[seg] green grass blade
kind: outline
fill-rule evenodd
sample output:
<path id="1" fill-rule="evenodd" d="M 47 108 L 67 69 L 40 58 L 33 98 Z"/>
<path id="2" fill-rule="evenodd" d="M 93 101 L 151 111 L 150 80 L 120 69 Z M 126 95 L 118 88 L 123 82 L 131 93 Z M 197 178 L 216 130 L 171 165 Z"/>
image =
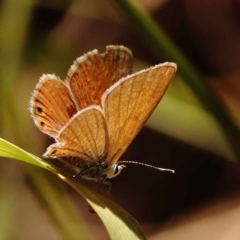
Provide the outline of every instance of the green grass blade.
<path id="1" fill-rule="evenodd" d="M 61 175 L 59 175 L 62 179 L 70 185 L 82 195 L 88 202 L 99 216 L 103 222 L 111 238 L 115 240 L 122 240 L 129 239 L 133 240 L 146 239 L 143 233 L 136 220 L 128 213 L 120 207 L 110 200 L 102 195 L 91 189 L 84 184 L 77 181 L 72 178 L 66 178 Z"/>
<path id="2" fill-rule="evenodd" d="M 73 188 L 83 196 L 93 208 L 99 216 L 103 222 L 112 240 L 139 239 L 146 239 L 139 225 L 135 219 L 128 213 L 113 202 L 98 193 L 91 188 L 87 186 L 80 181 L 77 181 L 72 178 L 67 178 L 62 175 L 49 165 L 43 161 L 39 158 L 27 152 L 4 140 L 0 138 L 0 156 L 5 157 L 12 158 L 26 162 L 47 169 L 56 174 L 63 180 L 73 187 Z"/>
<path id="3" fill-rule="evenodd" d="M 40 167 L 47 169 L 52 167 L 46 163 L 39 158 L 31 154 L 16 146 L 1 138 L 0 139 L 0 156 L 4 157 L 11 158 L 23 161 Z"/>

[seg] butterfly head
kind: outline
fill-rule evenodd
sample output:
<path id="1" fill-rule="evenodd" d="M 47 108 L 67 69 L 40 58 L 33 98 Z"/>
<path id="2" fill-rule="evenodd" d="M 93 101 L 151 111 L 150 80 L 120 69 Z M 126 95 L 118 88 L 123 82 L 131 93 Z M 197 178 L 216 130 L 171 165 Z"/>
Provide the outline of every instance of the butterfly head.
<path id="1" fill-rule="evenodd" d="M 126 166 L 122 164 L 120 165 L 119 165 L 116 163 L 115 163 L 106 170 L 106 178 L 109 179 L 113 178 L 119 175 L 123 169 L 123 168 L 127 167 Z"/>
<path id="2" fill-rule="evenodd" d="M 115 163 L 111 165 L 101 164 L 93 165 L 89 167 L 89 166 L 83 169 L 83 167 L 80 172 L 75 175 L 75 176 L 79 175 L 83 178 L 87 180 L 90 180 L 105 183 L 107 182 L 107 179 L 110 179 L 115 177 L 119 175 L 125 166 L 126 165 Z"/>

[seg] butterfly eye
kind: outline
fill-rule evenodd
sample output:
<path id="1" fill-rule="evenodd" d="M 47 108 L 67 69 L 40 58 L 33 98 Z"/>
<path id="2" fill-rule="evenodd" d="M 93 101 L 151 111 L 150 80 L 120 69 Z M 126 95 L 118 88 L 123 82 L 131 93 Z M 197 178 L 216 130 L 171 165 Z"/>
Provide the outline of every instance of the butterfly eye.
<path id="1" fill-rule="evenodd" d="M 119 171 L 119 166 L 117 165 L 115 165 L 114 172 L 114 174 L 117 174 Z"/>

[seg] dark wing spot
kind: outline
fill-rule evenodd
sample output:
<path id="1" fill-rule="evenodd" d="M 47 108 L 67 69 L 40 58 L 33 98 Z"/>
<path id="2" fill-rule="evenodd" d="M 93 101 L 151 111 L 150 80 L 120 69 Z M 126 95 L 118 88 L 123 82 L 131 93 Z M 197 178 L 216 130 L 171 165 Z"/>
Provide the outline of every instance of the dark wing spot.
<path id="1" fill-rule="evenodd" d="M 42 114 L 43 112 L 42 108 L 41 107 L 37 107 L 36 109 L 38 113 Z"/>
<path id="2" fill-rule="evenodd" d="M 45 125 L 45 123 L 41 121 L 40 124 L 43 128 Z"/>

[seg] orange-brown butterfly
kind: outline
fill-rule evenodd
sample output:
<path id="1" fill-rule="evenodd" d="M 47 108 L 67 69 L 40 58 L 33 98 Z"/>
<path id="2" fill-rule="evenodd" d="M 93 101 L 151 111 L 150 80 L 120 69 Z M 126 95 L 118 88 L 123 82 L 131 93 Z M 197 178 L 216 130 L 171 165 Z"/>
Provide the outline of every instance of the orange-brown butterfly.
<path id="1" fill-rule="evenodd" d="M 163 63 L 136 73 L 132 75 L 132 53 L 128 48 L 121 46 L 106 46 L 107 51 L 101 55 L 96 49 L 90 52 L 77 59 L 71 67 L 65 81 L 61 81 L 59 78 L 52 74 L 42 75 L 32 95 L 30 102 L 30 110 L 35 123 L 41 131 L 49 135 L 55 139 L 56 143 L 49 146 L 44 156 L 48 158 L 56 158 L 70 166 L 76 171 L 75 175 L 80 175 L 85 179 L 97 181 L 108 184 L 107 180 L 118 175 L 125 166 L 123 164 L 131 161 L 117 161 L 141 129 L 146 121 L 160 101 L 176 72 L 176 64 L 172 63 Z M 165 169 L 156 168 L 160 170 Z"/>

